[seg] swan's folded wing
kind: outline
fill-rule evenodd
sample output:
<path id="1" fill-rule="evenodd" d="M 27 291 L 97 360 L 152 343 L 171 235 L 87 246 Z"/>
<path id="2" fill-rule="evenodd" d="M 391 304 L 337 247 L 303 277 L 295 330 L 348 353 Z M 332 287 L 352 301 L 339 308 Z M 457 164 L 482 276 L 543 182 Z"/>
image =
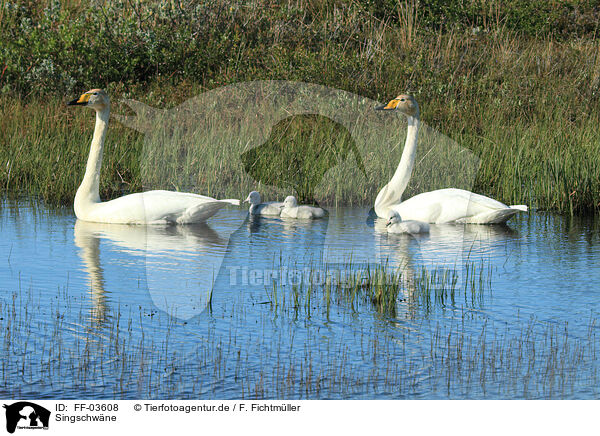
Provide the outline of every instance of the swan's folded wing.
<path id="1" fill-rule="evenodd" d="M 221 209 L 232 204 L 231 200 L 225 200 L 221 201 L 217 200 L 207 201 L 193 206 L 184 211 L 175 221 L 180 224 L 205 222 L 205 221 L 214 215 Z M 239 205 L 239 199 L 237 203 Z"/>
<path id="2" fill-rule="evenodd" d="M 217 200 L 213 198 L 195 194 L 157 190 L 127 195 L 116 199 L 95 205 L 87 217 L 87 221 L 129 224 L 155 224 L 203 222 L 222 208 L 228 205 L 239 205 L 239 199 Z"/>

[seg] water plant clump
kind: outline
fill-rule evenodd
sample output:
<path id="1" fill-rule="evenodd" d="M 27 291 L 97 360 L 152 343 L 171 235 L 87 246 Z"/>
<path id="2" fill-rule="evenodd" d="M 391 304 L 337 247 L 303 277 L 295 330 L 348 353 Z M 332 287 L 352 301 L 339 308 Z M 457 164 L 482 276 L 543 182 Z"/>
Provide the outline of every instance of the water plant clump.
<path id="1" fill-rule="evenodd" d="M 406 266 L 394 267 L 388 262 L 364 265 L 350 262 L 343 264 L 314 263 L 304 268 L 301 279 L 291 286 L 275 281 L 265 288 L 267 299 L 274 311 L 286 313 L 301 311 L 310 317 L 311 311 L 320 310 L 328 317 L 332 304 L 343 305 L 356 312 L 372 309 L 378 314 L 392 318 L 396 318 L 400 305 L 409 308 L 413 317 L 426 316 L 434 310 L 450 308 L 483 308 L 486 297 L 492 298 L 492 283 L 493 267 L 482 261 L 476 262 L 468 262 L 461 268 L 449 268 L 442 266 L 421 267 L 417 272 Z"/>

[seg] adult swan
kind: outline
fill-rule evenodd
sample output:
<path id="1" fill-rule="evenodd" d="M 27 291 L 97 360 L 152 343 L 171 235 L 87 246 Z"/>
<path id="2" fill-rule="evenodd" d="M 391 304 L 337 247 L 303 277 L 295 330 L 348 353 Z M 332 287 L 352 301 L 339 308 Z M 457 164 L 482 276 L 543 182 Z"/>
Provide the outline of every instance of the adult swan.
<path id="1" fill-rule="evenodd" d="M 84 221 L 103 223 L 134 224 L 182 224 L 202 222 L 209 218 L 222 208 L 230 204 L 238 205 L 240 200 L 218 200 L 197 194 L 157 190 L 127 195 L 107 202 L 101 202 L 99 195 L 99 182 L 103 151 L 103 147 L 108 125 L 110 108 L 110 101 L 108 96 L 103 90 L 95 89 L 83 94 L 78 98 L 67 104 L 91 107 L 96 111 L 96 123 L 85 173 L 83 180 L 76 193 L 74 203 L 74 208 L 77 218 Z"/>
<path id="2" fill-rule="evenodd" d="M 400 162 L 391 180 L 378 194 L 375 203 L 374 208 L 378 217 L 387 219 L 393 211 L 399 214 L 403 220 L 413 220 L 431 223 L 459 223 L 492 224 L 503 223 L 520 211 L 527 211 L 527 206 L 509 206 L 490 198 L 464 190 L 451 188 L 437 190 L 420 194 L 401 202 L 401 197 L 409 182 L 415 159 L 420 121 L 418 104 L 411 95 L 400 95 L 386 105 L 375 108 L 379 110 L 397 110 L 405 114 L 408 119 L 408 127 L 405 145 Z"/>

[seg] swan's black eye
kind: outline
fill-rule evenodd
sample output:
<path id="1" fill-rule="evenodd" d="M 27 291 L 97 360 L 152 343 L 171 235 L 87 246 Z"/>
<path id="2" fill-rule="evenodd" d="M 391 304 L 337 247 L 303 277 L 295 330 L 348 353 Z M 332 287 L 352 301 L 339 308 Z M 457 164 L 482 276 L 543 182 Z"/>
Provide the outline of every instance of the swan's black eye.
<path id="1" fill-rule="evenodd" d="M 95 92 L 94 91 L 93 95 L 97 95 L 99 93 Z"/>
<path id="2" fill-rule="evenodd" d="M 404 99 L 399 100 L 402 102 L 403 102 L 406 100 Z"/>

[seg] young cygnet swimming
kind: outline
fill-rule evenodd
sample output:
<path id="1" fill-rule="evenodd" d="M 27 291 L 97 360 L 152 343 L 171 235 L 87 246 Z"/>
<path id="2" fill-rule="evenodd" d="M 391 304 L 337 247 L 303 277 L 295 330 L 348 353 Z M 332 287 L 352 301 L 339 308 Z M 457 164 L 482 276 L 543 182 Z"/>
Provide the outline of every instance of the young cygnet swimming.
<path id="1" fill-rule="evenodd" d="M 262 203 L 260 195 L 258 191 L 252 191 L 244 202 L 250 203 L 249 213 L 252 215 L 269 216 L 280 216 L 284 203 L 280 202 L 272 202 Z"/>
<path id="2" fill-rule="evenodd" d="M 388 233 L 401 234 L 412 234 L 429 233 L 430 227 L 428 223 L 413 220 L 403 221 L 400 216 L 397 212 L 391 211 L 386 225 Z"/>
<path id="3" fill-rule="evenodd" d="M 287 196 L 283 203 L 283 208 L 281 213 L 281 217 L 284 217 L 300 219 L 314 219 L 321 218 L 325 216 L 325 210 L 319 207 L 315 207 L 311 206 L 303 205 L 298 206 L 297 199 L 293 196 Z"/>

